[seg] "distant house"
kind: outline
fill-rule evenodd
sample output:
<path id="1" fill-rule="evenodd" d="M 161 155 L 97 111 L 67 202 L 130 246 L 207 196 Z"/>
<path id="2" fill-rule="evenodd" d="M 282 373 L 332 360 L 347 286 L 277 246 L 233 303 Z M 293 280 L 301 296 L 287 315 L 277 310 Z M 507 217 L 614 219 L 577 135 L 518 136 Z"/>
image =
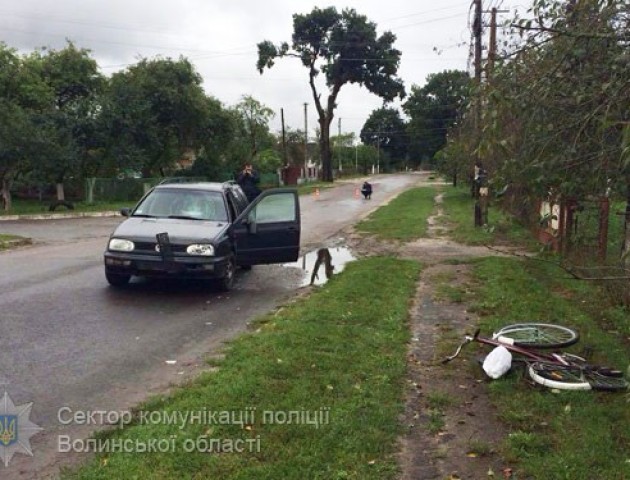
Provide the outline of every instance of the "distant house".
<path id="1" fill-rule="evenodd" d="M 191 149 L 187 149 L 182 155 L 176 162 L 176 169 L 181 170 L 190 169 L 195 161 L 197 156 L 195 151 Z"/>
<path id="2" fill-rule="evenodd" d="M 319 145 L 315 142 L 309 142 L 307 145 L 306 158 L 304 158 L 304 149 L 292 158 L 289 159 L 289 165 L 282 168 L 278 171 L 284 185 L 297 185 L 318 180 L 320 175 L 321 167 L 319 159 Z"/>

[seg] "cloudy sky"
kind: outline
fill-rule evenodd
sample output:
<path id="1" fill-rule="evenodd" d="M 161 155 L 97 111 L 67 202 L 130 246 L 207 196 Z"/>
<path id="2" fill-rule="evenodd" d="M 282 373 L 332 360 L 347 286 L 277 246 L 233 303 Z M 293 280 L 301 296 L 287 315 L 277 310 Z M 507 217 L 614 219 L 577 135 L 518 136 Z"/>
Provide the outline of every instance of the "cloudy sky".
<path id="1" fill-rule="evenodd" d="M 250 95 L 278 113 L 270 125 L 274 131 L 280 130 L 280 108 L 284 109 L 285 125 L 295 129 L 304 127 L 304 103 L 307 103 L 309 135 L 314 135 L 316 116 L 306 70 L 295 58 L 280 59 L 273 68 L 260 75 L 255 68 L 258 42 L 269 39 L 275 44 L 292 39 L 292 13 L 308 14 L 314 7 L 354 8 L 377 25 L 378 34 L 390 29 L 397 37 L 395 45 L 403 53 L 399 73 L 408 90 L 413 84 L 423 86 L 428 75 L 450 69 L 471 70 L 470 50 L 472 13 L 470 0 L 351 0 L 320 3 L 306 0 L 56 0 L 0 0 L 0 41 L 25 53 L 42 46 L 64 48 L 66 38 L 72 40 L 78 47 L 90 49 L 104 74 L 110 75 L 143 58 L 186 56 L 203 77 L 205 91 L 228 106 L 236 105 L 243 95 Z M 345 85 L 340 92 L 333 132 L 337 133 L 340 117 L 342 133 L 359 132 L 370 113 L 382 105 L 379 98 L 354 85 Z M 509 11 L 529 5 L 529 0 L 483 0 L 484 11 L 496 6 Z M 502 13 L 499 20 L 509 18 L 513 13 Z M 489 25 L 489 15 L 484 13 L 484 18 Z"/>

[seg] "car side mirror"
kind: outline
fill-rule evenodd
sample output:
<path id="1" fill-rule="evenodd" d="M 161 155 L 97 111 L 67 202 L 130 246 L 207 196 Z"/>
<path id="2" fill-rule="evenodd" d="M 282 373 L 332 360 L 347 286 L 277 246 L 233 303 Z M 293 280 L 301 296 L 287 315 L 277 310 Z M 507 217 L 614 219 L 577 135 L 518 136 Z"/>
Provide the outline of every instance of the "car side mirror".
<path id="1" fill-rule="evenodd" d="M 120 213 L 121 215 L 125 217 L 129 217 L 130 215 L 130 209 L 125 207 L 126 208 L 121 208 Z"/>

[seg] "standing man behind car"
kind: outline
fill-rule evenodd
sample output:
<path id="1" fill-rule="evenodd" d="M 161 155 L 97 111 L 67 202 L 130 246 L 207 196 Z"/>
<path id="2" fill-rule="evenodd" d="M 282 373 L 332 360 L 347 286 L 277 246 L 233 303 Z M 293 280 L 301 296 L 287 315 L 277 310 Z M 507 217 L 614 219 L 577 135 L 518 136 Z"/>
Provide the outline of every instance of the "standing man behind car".
<path id="1" fill-rule="evenodd" d="M 257 171 L 253 169 L 253 165 L 249 162 L 245 164 L 243 169 L 237 178 L 237 182 L 244 192 L 249 202 L 253 201 L 261 192 L 260 188 L 258 186 L 260 179 Z"/>

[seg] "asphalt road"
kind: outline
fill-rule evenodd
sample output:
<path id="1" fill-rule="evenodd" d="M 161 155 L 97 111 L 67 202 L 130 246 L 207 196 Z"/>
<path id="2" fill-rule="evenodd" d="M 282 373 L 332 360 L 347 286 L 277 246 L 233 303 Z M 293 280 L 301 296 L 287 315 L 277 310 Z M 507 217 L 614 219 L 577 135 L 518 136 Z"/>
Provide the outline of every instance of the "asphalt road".
<path id="1" fill-rule="evenodd" d="M 124 410 L 153 394 L 194 375 L 205 368 L 204 356 L 217 351 L 224 341 L 243 331 L 254 317 L 272 309 L 294 294 L 304 275 L 300 268 L 281 266 L 256 266 L 251 272 L 239 271 L 235 289 L 226 295 L 206 284 L 134 280 L 127 289 L 119 290 L 108 287 L 103 274 L 102 255 L 109 233 L 122 219 L 114 217 L 0 222 L 0 232 L 28 236 L 35 240 L 32 246 L 0 253 L 0 382 L 17 406 L 33 402 L 30 420 L 45 429 L 30 440 L 35 456 L 15 455 L 7 468 L 0 464 L 0 478 L 42 478 L 46 475 L 54 475 L 59 466 L 72 462 L 78 455 L 57 453 L 58 436 L 62 434 L 77 438 L 95 429 L 95 425 L 62 425 L 58 418 L 59 411 Z M 424 179 L 420 174 L 373 177 L 374 193 L 371 201 L 355 198 L 356 184 L 345 184 L 301 198 L 302 220 L 302 253 L 337 239 L 340 231 L 401 191 Z"/>

